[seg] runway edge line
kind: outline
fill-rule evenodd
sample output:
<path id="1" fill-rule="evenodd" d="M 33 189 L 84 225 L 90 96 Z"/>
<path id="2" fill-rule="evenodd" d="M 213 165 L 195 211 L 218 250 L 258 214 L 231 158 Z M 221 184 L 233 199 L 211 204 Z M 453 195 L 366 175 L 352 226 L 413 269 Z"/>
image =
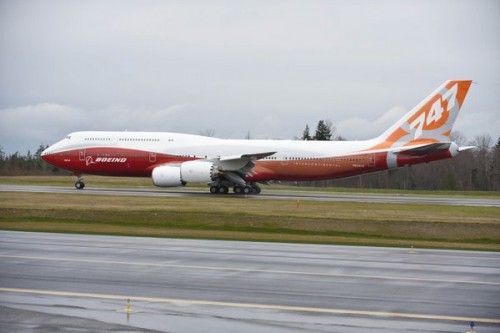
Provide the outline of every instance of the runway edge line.
<path id="1" fill-rule="evenodd" d="M 342 309 L 318 308 L 310 307 L 288 306 L 259 304 L 247 303 L 239 303 L 215 301 L 193 300 L 166 298 L 144 297 L 145 296 L 115 295 L 59 291 L 11 288 L 0 288 L 0 292 L 12 293 L 33 294 L 66 297 L 74 297 L 115 300 L 123 300 L 132 299 L 136 301 L 193 305 L 199 305 L 225 307 L 244 308 L 267 310 L 319 313 L 339 314 L 378 317 L 395 317 L 409 319 L 422 319 L 444 321 L 453 321 L 468 322 L 472 321 L 481 323 L 496 324 L 500 324 L 500 319 L 488 318 L 479 318 L 422 314 L 370 311 Z"/>

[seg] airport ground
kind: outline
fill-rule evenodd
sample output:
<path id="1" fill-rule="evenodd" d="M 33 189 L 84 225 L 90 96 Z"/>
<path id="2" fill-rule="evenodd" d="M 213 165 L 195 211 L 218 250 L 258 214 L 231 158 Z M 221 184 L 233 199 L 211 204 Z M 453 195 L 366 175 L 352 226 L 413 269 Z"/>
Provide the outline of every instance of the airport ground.
<path id="1" fill-rule="evenodd" d="M 43 178 L 38 180 L 22 177 L 5 180 L 0 176 L 0 270 L 0 331 L 33 332 L 94 332 L 98 331 L 157 332 L 256 332 L 466 332 L 474 320 L 476 332 L 497 332 L 500 328 L 500 255 L 500 198 L 497 193 L 403 193 L 372 191 L 367 193 L 282 187 L 265 189 L 271 193 L 255 197 L 209 195 L 206 188 L 156 189 L 143 179 L 88 178 L 85 191 L 74 190 L 72 177 Z M 130 312 L 126 304 L 131 298 Z"/>
<path id="2" fill-rule="evenodd" d="M 469 331 L 469 322 L 475 322 L 475 331 L 481 333 L 499 332 L 500 326 L 500 255 L 496 252 L 417 249 L 349 246 L 129 237 L 0 231 L 0 332 L 13 332 L 257 332 L 464 332 Z M 127 311 L 127 298 L 132 301 Z"/>
<path id="3" fill-rule="evenodd" d="M 287 183 L 288 184 L 274 183 L 269 186 L 262 185 L 264 191 L 307 192 L 330 193 L 358 193 L 383 195 L 392 195 L 415 196 L 423 195 L 430 196 L 462 197 L 475 198 L 491 198 L 500 199 L 500 191 L 445 191 L 415 190 L 386 189 L 374 188 L 358 188 L 318 187 Z M 64 175 L 42 175 L 20 176 L 0 176 L 0 184 L 9 185 L 32 185 L 69 187 L 73 188 L 76 178 L 68 174 Z M 112 177 L 85 175 L 84 179 L 87 185 L 94 187 L 109 188 L 127 188 L 148 189 L 155 188 L 150 178 L 132 177 Z M 185 189 L 206 191 L 208 189 L 206 185 L 200 184 L 189 184 Z"/>
<path id="4" fill-rule="evenodd" d="M 500 247 L 500 201 L 493 193 L 486 197 L 483 193 L 469 195 L 474 198 L 465 200 L 463 194 L 450 198 L 442 194 L 425 201 L 426 196 L 403 193 L 397 197 L 392 193 L 370 193 L 366 196 L 331 192 L 312 192 L 296 197 L 296 187 L 274 190 L 270 195 L 258 196 L 259 200 L 234 195 L 222 196 L 209 195 L 206 188 L 188 188 L 183 190 L 161 189 L 143 185 L 144 180 L 98 177 L 87 180 L 88 186 L 83 192 L 72 188 L 73 177 L 42 178 L 44 182 L 65 182 L 66 187 L 57 187 L 20 185 L 17 189 L 12 185 L 3 185 L 5 178 L 0 178 L 0 229 L 7 230 L 102 234 L 142 236 L 287 242 L 389 246 L 424 248 L 448 248 L 499 251 Z M 110 187 L 110 182 L 127 185 L 133 190 Z M 17 179 L 20 183 L 32 181 L 21 177 Z"/>

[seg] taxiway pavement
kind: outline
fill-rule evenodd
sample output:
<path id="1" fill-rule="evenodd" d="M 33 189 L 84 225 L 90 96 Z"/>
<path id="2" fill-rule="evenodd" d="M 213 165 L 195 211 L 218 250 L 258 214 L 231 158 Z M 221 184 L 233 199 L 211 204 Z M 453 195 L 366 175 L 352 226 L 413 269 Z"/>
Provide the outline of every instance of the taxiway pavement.
<path id="1" fill-rule="evenodd" d="M 251 199 L 307 200 L 320 201 L 362 202 L 385 203 L 400 203 L 449 205 L 464 206 L 475 206 L 500 207 L 500 199 L 480 198 L 433 196 L 393 195 L 381 195 L 341 193 L 322 193 L 288 190 L 290 191 L 274 190 L 264 190 L 260 195 L 249 195 L 244 197 Z M 146 196 L 158 196 L 162 197 L 183 196 L 191 197 L 204 196 L 239 198 L 244 196 L 234 194 L 216 195 L 210 194 L 208 190 L 196 190 L 191 188 L 157 189 L 153 188 L 149 189 L 104 188 L 97 188 L 87 187 L 81 191 L 71 187 L 38 186 L 22 185 L 4 185 L 0 184 L 0 192 L 22 192 L 45 193 L 63 193 L 81 195 L 90 194 L 105 195 Z"/>
<path id="2" fill-rule="evenodd" d="M 457 251 L 342 246 L 123 237 L 0 231 L 0 331 L 32 332 L 75 331 L 93 332 L 98 331 L 223 332 L 466 332 L 470 321 L 474 321 L 476 332 L 500 332 L 500 253 L 489 252 Z M 126 298 L 131 298 L 131 313 L 125 313 Z"/>

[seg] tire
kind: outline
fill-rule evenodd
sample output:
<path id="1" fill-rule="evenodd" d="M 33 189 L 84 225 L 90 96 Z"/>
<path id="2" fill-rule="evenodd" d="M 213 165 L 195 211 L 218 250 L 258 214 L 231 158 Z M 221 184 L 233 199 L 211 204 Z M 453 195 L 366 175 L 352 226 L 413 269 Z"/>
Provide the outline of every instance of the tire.
<path id="1" fill-rule="evenodd" d="M 213 194 L 218 194 L 220 191 L 219 187 L 215 186 L 211 186 L 210 188 L 210 192 Z"/>
<path id="2" fill-rule="evenodd" d="M 253 190 L 251 186 L 245 186 L 243 189 L 243 193 L 246 195 L 254 193 L 253 192 Z"/>
<path id="3" fill-rule="evenodd" d="M 241 186 L 237 185 L 233 187 L 233 192 L 236 194 L 242 194 L 243 190 L 243 188 Z"/>
<path id="4" fill-rule="evenodd" d="M 75 188 L 79 190 L 82 190 L 85 186 L 84 182 L 80 181 L 77 181 L 75 184 Z"/>

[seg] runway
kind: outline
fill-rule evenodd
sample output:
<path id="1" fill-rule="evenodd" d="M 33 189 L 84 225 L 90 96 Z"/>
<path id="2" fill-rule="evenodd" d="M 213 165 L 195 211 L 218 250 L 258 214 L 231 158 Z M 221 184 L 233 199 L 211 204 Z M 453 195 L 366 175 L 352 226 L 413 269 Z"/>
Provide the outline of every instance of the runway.
<path id="1" fill-rule="evenodd" d="M 500 328 L 500 253 L 490 252 L 457 251 L 387 248 L 171 239 L 12 232 L 0 231 L 0 331 L 32 332 L 69 331 L 89 332 L 102 331 L 153 332 L 432 332 L 466 332 L 470 321 L 476 322 L 476 332 L 498 332 Z M 131 298 L 131 314 L 125 314 L 126 298 Z"/>
<path id="2" fill-rule="evenodd" d="M 500 207 L 500 199 L 456 197 L 432 196 L 419 196 L 377 195 L 342 193 L 320 193 L 314 192 L 273 190 L 271 186 L 269 190 L 265 190 L 259 195 L 250 195 L 245 197 L 249 199 L 263 200 L 267 199 L 288 200 L 304 200 L 342 202 L 358 202 L 420 204 L 471 206 Z M 89 194 L 108 195 L 141 196 L 180 197 L 178 196 L 191 197 L 205 196 L 236 198 L 240 198 L 243 196 L 234 194 L 218 195 L 210 194 L 208 190 L 198 190 L 190 188 L 159 189 L 155 188 L 147 189 L 103 188 L 97 188 L 87 187 L 83 190 L 79 190 L 69 187 L 37 186 L 21 185 L 0 185 L 0 192 L 13 192 L 56 193 L 63 193 L 81 195 Z"/>

